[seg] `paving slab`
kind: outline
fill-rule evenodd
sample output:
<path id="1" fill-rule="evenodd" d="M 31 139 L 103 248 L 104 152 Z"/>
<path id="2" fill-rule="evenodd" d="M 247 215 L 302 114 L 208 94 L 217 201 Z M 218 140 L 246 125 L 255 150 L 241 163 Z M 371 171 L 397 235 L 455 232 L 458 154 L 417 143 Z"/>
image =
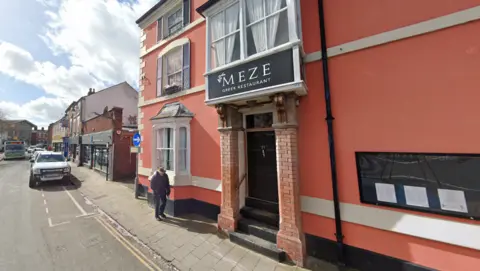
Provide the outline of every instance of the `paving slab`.
<path id="1" fill-rule="evenodd" d="M 268 258 L 230 242 L 226 236 L 218 233 L 215 221 L 209 220 L 197 215 L 190 215 L 183 217 L 170 217 L 161 222 L 154 220 L 154 210 L 150 208 L 145 199 L 135 199 L 133 190 L 125 188 L 125 184 L 112 181 L 105 181 L 105 177 L 89 169 L 71 164 L 73 178 L 79 190 L 87 199 L 121 225 L 131 234 L 136 237 L 144 244 L 152 249 L 166 261 L 171 263 L 176 268 L 181 271 L 192 270 L 212 270 L 223 271 L 227 270 L 246 271 L 302 270 L 301 268 L 276 262 Z"/>

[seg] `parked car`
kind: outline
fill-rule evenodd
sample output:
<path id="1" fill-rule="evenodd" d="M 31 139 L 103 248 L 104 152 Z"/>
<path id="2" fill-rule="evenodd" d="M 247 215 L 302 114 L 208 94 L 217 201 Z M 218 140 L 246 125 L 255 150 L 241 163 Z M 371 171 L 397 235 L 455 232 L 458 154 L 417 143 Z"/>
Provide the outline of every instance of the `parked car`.
<path id="1" fill-rule="evenodd" d="M 39 151 L 30 161 L 32 164 L 30 172 L 29 187 L 32 188 L 39 184 L 43 182 L 58 181 L 70 182 L 70 177 L 71 169 L 68 163 L 62 153 L 53 152 L 45 151 Z"/>

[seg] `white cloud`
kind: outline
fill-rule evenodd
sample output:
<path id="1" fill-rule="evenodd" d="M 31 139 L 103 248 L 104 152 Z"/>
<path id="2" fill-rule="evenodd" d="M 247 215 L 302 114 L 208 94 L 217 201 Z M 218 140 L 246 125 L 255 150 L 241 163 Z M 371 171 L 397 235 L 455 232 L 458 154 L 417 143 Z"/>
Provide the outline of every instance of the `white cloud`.
<path id="1" fill-rule="evenodd" d="M 71 63 L 71 67 L 59 66 L 49 61 L 38 61 L 27 51 L 15 45 L 0 41 L 0 72 L 21 81 L 38 87 L 57 98 L 47 98 L 43 97 L 23 105 L 0 102 L 0 107 L 12 117 L 32 118 L 39 115 L 47 121 L 53 121 L 58 118 L 59 108 L 64 107 L 71 101 L 77 99 L 86 93 L 91 86 L 98 89 L 124 81 L 128 82 L 133 86 L 138 86 L 140 34 L 140 30 L 135 22 L 146 10 L 154 5 L 159 0 L 141 0 L 130 3 L 107 0 L 37 0 L 47 8 L 46 14 L 47 19 L 45 31 L 39 35 L 52 51 L 56 54 L 66 55 Z"/>
<path id="2" fill-rule="evenodd" d="M 42 97 L 26 103 L 22 105 L 17 104 L 8 102 L 0 101 L 0 107 L 4 115 L 9 119 L 27 119 L 40 127 L 47 127 L 51 120 L 58 120 L 64 114 L 65 108 L 68 104 L 60 99 L 54 98 L 50 98 Z"/>

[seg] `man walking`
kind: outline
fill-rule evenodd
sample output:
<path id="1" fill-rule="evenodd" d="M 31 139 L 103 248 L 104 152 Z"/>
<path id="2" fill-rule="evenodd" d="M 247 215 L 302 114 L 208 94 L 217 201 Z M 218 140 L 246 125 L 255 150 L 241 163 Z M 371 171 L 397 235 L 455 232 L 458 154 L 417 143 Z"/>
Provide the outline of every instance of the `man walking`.
<path id="1" fill-rule="evenodd" d="M 155 217 L 159 222 L 162 218 L 166 218 L 164 212 L 166 205 L 166 197 L 170 195 L 170 188 L 169 179 L 163 167 L 159 167 L 153 174 L 150 178 L 151 181 L 150 186 L 154 193 L 155 211 Z"/>

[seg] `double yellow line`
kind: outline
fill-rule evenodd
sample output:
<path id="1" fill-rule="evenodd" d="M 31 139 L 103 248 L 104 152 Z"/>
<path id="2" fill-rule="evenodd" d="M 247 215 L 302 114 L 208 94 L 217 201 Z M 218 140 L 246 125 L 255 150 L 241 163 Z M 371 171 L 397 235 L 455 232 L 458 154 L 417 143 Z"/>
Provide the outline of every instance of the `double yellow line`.
<path id="1" fill-rule="evenodd" d="M 131 244 L 127 239 L 117 232 L 114 228 L 101 218 L 95 217 L 96 220 L 114 237 L 135 257 L 144 265 L 149 269 L 147 270 L 156 271 L 161 271 L 161 269 L 155 263 L 150 260 L 140 251 Z"/>

